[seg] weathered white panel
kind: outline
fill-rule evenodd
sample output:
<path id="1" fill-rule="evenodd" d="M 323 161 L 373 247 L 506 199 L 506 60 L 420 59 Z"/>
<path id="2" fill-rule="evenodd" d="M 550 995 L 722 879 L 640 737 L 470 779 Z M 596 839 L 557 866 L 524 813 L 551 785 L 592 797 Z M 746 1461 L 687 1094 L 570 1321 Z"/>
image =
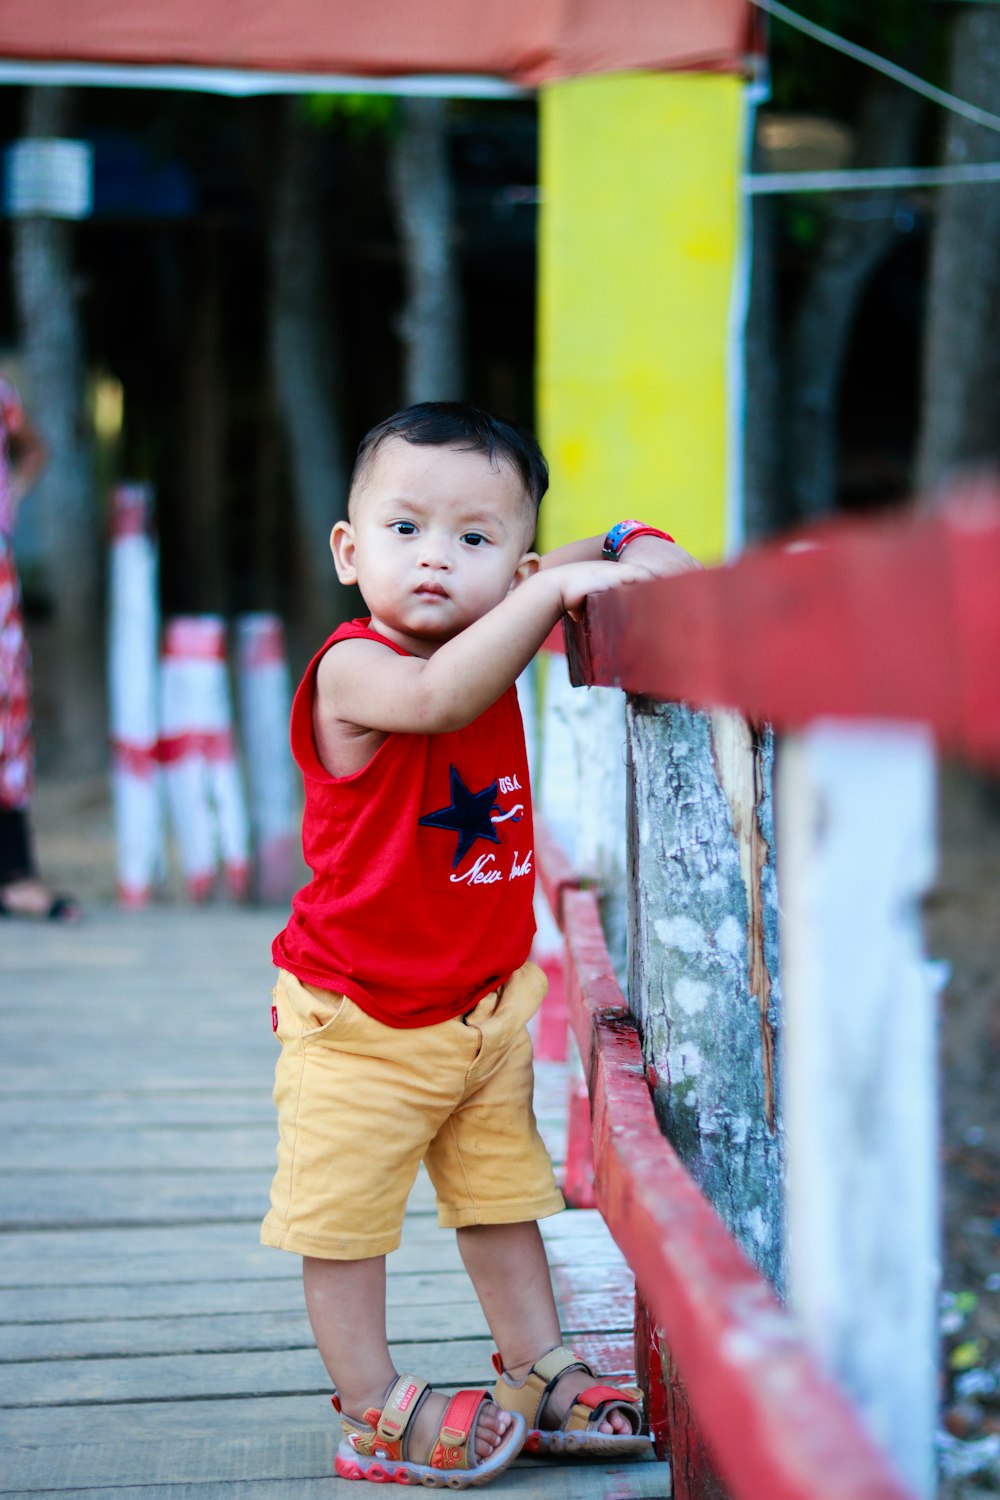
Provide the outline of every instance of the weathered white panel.
<path id="1" fill-rule="evenodd" d="M 935 999 L 923 956 L 918 906 L 934 870 L 934 757 L 929 738 L 919 729 L 825 723 L 790 739 L 781 753 L 778 800 L 784 977 L 786 1111 L 789 1147 L 788 1258 L 792 1301 L 818 1354 L 859 1406 L 874 1433 L 918 1494 L 932 1495 L 936 1385 L 937 1189 Z"/>
<path id="2" fill-rule="evenodd" d="M 544 696 L 539 804 L 543 815 L 579 872 L 595 882 L 602 891 L 602 922 L 610 955 L 620 978 L 624 979 L 627 923 L 626 866 L 626 763 L 624 695 L 616 689 L 571 687 L 565 658 L 555 655 L 548 657 Z"/>

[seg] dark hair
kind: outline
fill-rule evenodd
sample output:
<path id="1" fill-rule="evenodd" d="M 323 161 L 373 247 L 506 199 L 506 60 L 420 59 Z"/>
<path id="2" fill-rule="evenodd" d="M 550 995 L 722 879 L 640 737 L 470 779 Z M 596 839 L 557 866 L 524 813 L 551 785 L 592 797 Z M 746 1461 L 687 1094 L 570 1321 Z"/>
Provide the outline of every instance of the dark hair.
<path id="1" fill-rule="evenodd" d="M 350 491 L 363 482 L 379 448 L 388 438 L 397 436 L 414 445 L 446 447 L 486 454 L 493 464 L 506 459 L 522 477 L 527 492 L 537 508 L 548 486 L 548 467 L 537 440 L 526 428 L 500 419 L 467 402 L 436 401 L 420 403 L 401 410 L 372 427 L 359 444 L 350 484 Z"/>

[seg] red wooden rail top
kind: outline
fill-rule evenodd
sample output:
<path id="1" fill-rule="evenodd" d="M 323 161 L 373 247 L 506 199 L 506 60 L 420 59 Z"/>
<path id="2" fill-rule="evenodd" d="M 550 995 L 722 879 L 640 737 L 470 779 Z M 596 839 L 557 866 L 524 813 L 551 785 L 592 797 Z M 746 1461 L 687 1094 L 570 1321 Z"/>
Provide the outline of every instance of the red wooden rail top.
<path id="1" fill-rule="evenodd" d="M 575 888 L 570 866 L 543 826 L 537 843 L 540 878 L 565 935 L 567 1005 L 590 1088 L 597 1196 L 600 1210 L 635 1274 L 637 1286 L 653 1321 L 661 1328 L 684 1381 L 694 1416 L 719 1473 L 739 1500 L 912 1500 L 838 1388 L 822 1373 L 769 1286 L 743 1254 L 662 1135 L 655 1117 L 637 1033 L 614 975 L 604 941 L 595 891 Z"/>
<path id="2" fill-rule="evenodd" d="M 596 596 L 588 602 L 586 623 L 566 631 L 573 681 L 620 686 L 630 692 L 707 707 L 728 706 L 786 729 L 822 716 L 921 721 L 929 725 L 943 748 L 986 766 L 1000 767 L 1000 485 L 968 486 L 937 513 L 907 520 L 821 528 L 799 544 L 765 546 L 725 567 Z"/>

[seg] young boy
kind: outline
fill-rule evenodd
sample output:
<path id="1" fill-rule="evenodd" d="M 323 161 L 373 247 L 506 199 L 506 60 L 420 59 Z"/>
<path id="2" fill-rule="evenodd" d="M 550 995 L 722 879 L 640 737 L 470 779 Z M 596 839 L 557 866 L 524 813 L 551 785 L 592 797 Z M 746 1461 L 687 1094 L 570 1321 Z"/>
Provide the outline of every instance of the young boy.
<path id="1" fill-rule="evenodd" d="M 663 534 L 629 521 L 614 529 L 605 561 L 598 537 L 539 558 L 531 547 L 548 469 L 531 435 L 462 403 L 426 403 L 388 418 L 363 439 L 351 483 L 347 520 L 335 524 L 330 542 L 339 579 L 359 586 L 371 618 L 341 626 L 314 657 L 292 706 L 292 746 L 306 783 L 302 842 L 314 879 L 295 897 L 292 916 L 273 946 L 279 973 L 272 1020 L 282 1045 L 274 1086 L 281 1139 L 263 1242 L 302 1254 L 307 1308 L 317 1345 L 337 1392 L 344 1433 L 335 1464 L 341 1477 L 458 1487 L 483 1483 L 507 1466 L 527 1438 L 535 1451 L 646 1452 L 635 1394 L 603 1384 L 562 1343 L 538 1219 L 564 1206 L 533 1116 L 529 1020 L 544 998 L 545 978 L 531 962 L 533 855 L 528 768 L 514 682 L 563 613 L 578 611 L 587 595 L 697 565 Z M 385 1255 L 398 1246 L 406 1200 L 422 1160 L 435 1187 L 440 1225 L 452 1228 L 497 1346 L 495 1391 L 462 1391 L 450 1401 L 392 1365 L 386 1338 Z"/>

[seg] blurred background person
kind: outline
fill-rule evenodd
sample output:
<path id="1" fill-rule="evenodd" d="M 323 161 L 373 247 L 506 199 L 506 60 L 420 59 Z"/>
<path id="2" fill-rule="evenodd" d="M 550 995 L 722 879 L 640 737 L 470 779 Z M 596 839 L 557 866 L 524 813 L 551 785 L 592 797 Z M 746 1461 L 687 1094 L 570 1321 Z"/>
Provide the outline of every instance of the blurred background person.
<path id="1" fill-rule="evenodd" d="M 20 588 L 13 552 L 13 526 L 18 505 L 39 477 L 47 459 L 45 445 L 27 417 L 16 388 L 0 374 L 0 916 L 73 921 L 80 917 L 80 906 L 71 897 L 55 894 L 36 872 L 28 814 L 34 785 L 34 754 L 31 707 L 31 663 Z"/>

